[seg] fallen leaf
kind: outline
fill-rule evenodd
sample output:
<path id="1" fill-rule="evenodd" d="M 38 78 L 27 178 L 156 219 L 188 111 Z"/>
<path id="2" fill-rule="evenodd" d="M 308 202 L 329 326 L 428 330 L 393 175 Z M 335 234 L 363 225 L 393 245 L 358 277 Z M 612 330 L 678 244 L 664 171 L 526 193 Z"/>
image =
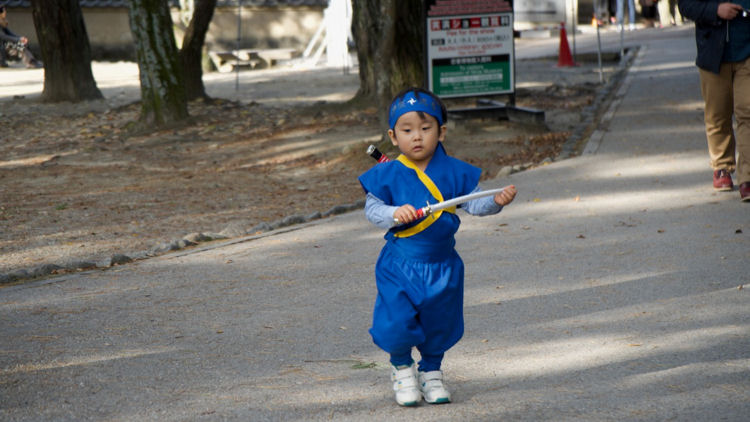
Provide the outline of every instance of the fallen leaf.
<path id="1" fill-rule="evenodd" d="M 377 364 L 376 362 L 364 363 L 366 362 L 359 362 L 351 366 L 352 369 L 369 369 L 374 368 L 378 365 Z"/>

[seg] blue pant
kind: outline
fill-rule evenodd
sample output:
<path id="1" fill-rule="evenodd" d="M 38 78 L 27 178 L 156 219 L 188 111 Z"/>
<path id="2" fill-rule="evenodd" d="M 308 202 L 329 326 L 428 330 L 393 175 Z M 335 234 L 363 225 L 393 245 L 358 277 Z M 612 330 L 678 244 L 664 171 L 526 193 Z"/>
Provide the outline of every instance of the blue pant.
<path id="1" fill-rule="evenodd" d="M 406 256 L 397 247 L 389 241 L 383 249 L 376 265 L 376 281 L 378 292 L 373 315 L 373 325 L 369 331 L 374 341 L 380 348 L 394 356 L 407 356 L 415 346 L 423 355 L 442 357 L 443 353 L 458 342 L 464 332 L 463 313 L 463 290 L 464 268 L 462 260 L 451 247 L 444 256 L 434 261 L 426 261 Z M 429 259 L 436 256 L 426 255 Z"/>
<path id="2" fill-rule="evenodd" d="M 624 13 L 624 0 L 617 0 L 616 7 L 616 15 L 618 24 L 624 25 L 623 17 Z M 629 24 L 635 24 L 635 7 L 634 0 L 628 0 Z"/>

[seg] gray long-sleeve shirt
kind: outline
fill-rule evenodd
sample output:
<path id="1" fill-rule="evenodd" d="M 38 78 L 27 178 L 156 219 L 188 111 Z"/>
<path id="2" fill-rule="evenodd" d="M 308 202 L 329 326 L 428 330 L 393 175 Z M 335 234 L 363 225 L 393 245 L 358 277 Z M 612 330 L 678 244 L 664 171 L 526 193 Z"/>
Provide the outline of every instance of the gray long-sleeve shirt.
<path id="1" fill-rule="evenodd" d="M 386 204 L 381 200 L 369 192 L 366 197 L 365 212 L 366 218 L 377 227 L 388 230 L 395 225 L 393 216 L 398 206 L 391 206 Z M 501 211 L 503 207 L 494 202 L 494 196 L 488 196 L 469 201 L 459 206 L 471 215 L 481 216 L 495 214 Z M 481 191 L 481 188 L 476 188 L 472 193 Z"/>

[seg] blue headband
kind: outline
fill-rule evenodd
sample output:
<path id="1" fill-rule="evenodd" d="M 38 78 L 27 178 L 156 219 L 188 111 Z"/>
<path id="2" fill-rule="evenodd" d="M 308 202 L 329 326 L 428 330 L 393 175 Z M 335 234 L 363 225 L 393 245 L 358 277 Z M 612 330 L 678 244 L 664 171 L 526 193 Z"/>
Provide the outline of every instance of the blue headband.
<path id="1" fill-rule="evenodd" d="M 409 91 L 402 97 L 394 100 L 390 107 L 389 114 L 389 125 L 390 129 L 394 128 L 397 121 L 403 114 L 414 111 L 421 111 L 435 117 L 439 125 L 443 126 L 442 111 L 441 107 L 438 103 L 432 96 L 422 93 L 418 96 L 414 91 Z"/>

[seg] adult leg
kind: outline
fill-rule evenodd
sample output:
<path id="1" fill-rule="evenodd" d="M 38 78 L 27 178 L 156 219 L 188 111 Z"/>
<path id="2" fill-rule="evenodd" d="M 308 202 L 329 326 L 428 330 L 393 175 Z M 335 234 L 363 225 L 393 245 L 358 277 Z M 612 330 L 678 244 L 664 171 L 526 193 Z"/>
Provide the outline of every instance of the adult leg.
<path id="1" fill-rule="evenodd" d="M 635 24 L 636 20 L 635 15 L 635 0 L 628 0 L 629 18 L 629 26 L 631 30 L 635 28 Z"/>
<path id="2" fill-rule="evenodd" d="M 668 27 L 671 23 L 671 16 L 669 10 L 669 4 L 667 0 L 662 0 L 657 3 L 658 20 L 661 26 L 662 27 Z"/>
<path id="3" fill-rule="evenodd" d="M 622 29 L 624 25 L 623 18 L 624 12 L 623 7 L 624 9 L 624 1 L 626 0 L 616 0 L 616 18 L 618 26 L 618 29 Z"/>
<path id="4" fill-rule="evenodd" d="M 736 123 L 736 147 L 738 155 L 737 170 L 737 176 L 738 184 L 750 182 L 750 57 L 742 62 L 733 64 L 734 70 L 733 90 L 734 104 L 734 112 Z"/>
<path id="5" fill-rule="evenodd" d="M 726 170 L 730 173 L 734 171 L 736 166 L 735 155 L 735 139 L 732 127 L 733 103 L 732 74 L 732 65 L 728 63 L 722 63 L 719 75 L 699 68 L 701 84 L 701 90 L 705 103 L 704 119 L 711 167 L 715 170 Z"/>
<path id="6" fill-rule="evenodd" d="M 676 25 L 677 23 L 677 12 L 678 14 L 677 5 L 677 0 L 668 0 L 669 11 L 670 23 L 672 25 Z"/>

